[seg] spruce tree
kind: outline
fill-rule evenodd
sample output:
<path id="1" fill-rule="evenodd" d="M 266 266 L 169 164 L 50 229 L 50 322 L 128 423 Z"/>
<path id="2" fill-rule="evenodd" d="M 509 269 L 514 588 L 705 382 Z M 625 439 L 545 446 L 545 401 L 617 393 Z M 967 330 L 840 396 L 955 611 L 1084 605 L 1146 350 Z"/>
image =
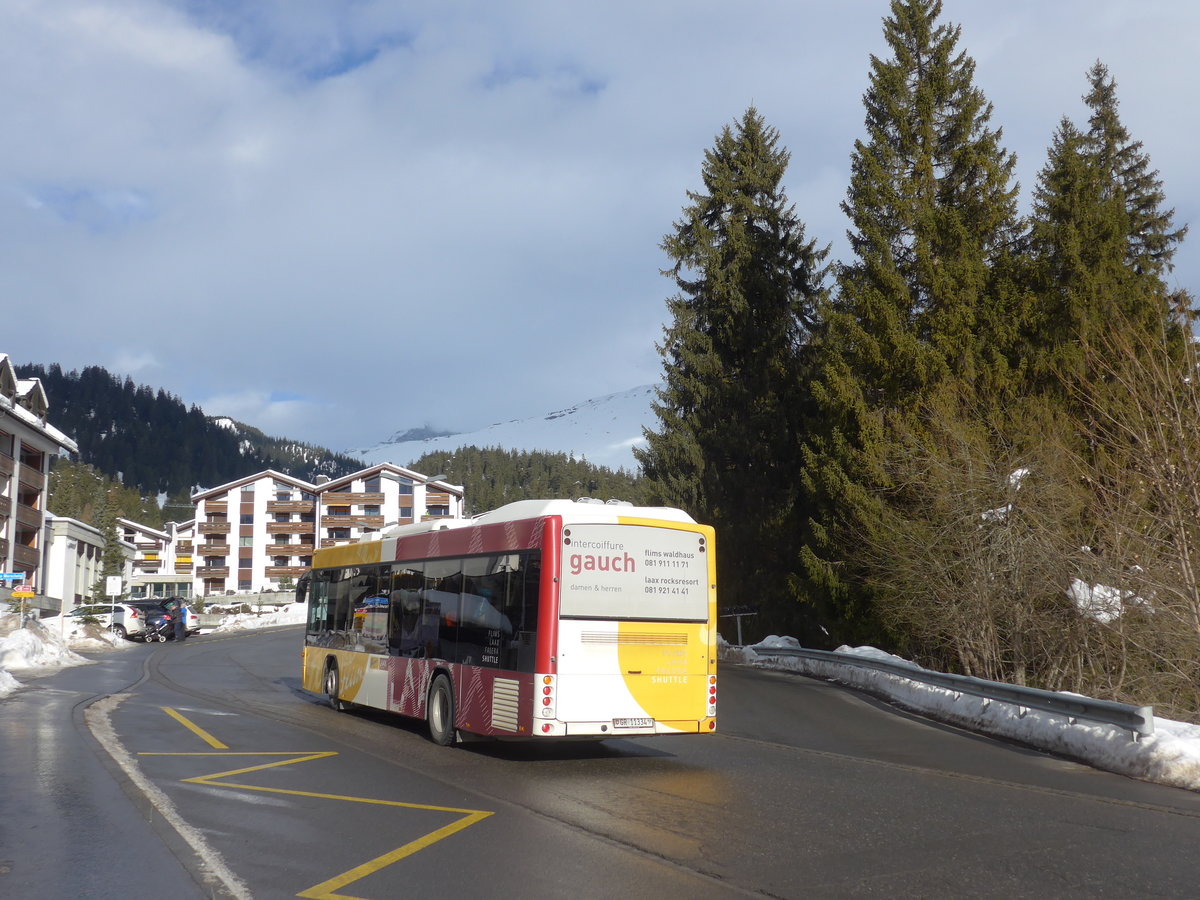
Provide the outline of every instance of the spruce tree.
<path id="1" fill-rule="evenodd" d="M 1137 279 L 1126 264 L 1128 222 L 1122 195 L 1095 154 L 1089 151 L 1089 140 L 1065 117 L 1059 125 L 1034 192 L 1030 245 L 1034 263 L 1031 269 L 1031 288 L 1036 302 L 1029 323 L 1033 335 L 1027 340 L 1032 382 L 1038 391 L 1063 395 L 1065 379 L 1082 377 L 1087 346 L 1093 345 L 1121 312 L 1128 299 L 1138 293 Z"/>
<path id="2" fill-rule="evenodd" d="M 663 273 L 672 278 L 680 291 L 667 301 L 670 317 L 659 351 L 664 361 L 665 379 L 654 405 L 659 429 L 646 432 L 647 447 L 636 454 L 660 502 L 680 506 L 717 529 L 719 595 L 723 606 L 764 603 L 764 621 L 787 616 L 791 604 L 787 586 L 795 563 L 793 519 L 797 500 L 794 474 L 799 442 L 812 411 L 802 392 L 806 350 L 824 290 L 826 250 L 806 238 L 804 228 L 781 185 L 791 155 L 753 106 L 731 127 L 726 125 L 705 155 L 701 173 L 703 190 L 688 193 L 689 203 L 661 246 L 674 265 Z"/>
<path id="3" fill-rule="evenodd" d="M 1144 152 L 1142 142 L 1133 140 L 1119 117 L 1115 81 L 1101 62 L 1097 61 L 1088 72 L 1089 90 L 1084 99 L 1090 111 L 1087 146 L 1106 180 L 1106 188 L 1123 201 L 1128 216 L 1125 261 L 1135 272 L 1148 274 L 1160 279 L 1172 270 L 1174 252 L 1186 233 L 1186 227 L 1176 229 L 1173 224 L 1174 209 L 1164 209 L 1165 195 L 1157 170 L 1151 170 L 1149 156 Z"/>
<path id="4" fill-rule="evenodd" d="M 823 345 L 822 377 L 814 389 L 822 405 L 824 429 L 810 436 L 805 453 L 804 484 L 816 512 L 807 531 L 804 552 L 809 593 L 824 623 L 839 627 L 838 640 L 874 638 L 870 601 L 853 551 L 880 515 L 884 492 L 890 488 L 885 460 L 896 450 L 896 430 L 920 433 L 915 419 L 931 397 L 942 390 L 976 395 L 981 403 L 994 403 L 1013 387 L 1018 293 L 1008 281 L 1012 252 L 1021 236 L 1012 172 L 1016 158 L 1002 147 L 1002 132 L 990 126 L 992 107 L 974 81 L 974 62 L 957 47 L 960 28 L 939 23 L 941 0 L 893 0 L 883 33 L 892 55 L 886 59 L 872 56 L 869 88 L 864 97 L 867 133 L 852 152 L 850 184 L 843 207 L 853 226 L 848 234 L 854 259 L 842 267 Z"/>

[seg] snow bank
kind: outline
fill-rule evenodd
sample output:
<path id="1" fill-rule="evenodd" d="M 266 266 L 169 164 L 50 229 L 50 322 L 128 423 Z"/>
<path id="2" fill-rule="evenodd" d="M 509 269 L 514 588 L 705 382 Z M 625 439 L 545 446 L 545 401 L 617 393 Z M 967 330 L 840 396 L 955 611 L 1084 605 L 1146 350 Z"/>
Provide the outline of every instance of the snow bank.
<path id="1" fill-rule="evenodd" d="M 49 617 L 34 621 L 21 629 L 18 615 L 0 616 L 0 699 L 23 686 L 11 671 L 32 670 L 46 670 L 94 662 L 74 651 L 85 650 L 118 650 L 133 647 L 134 643 L 113 634 L 100 626 L 83 624 L 71 616 L 64 624 L 60 617 Z M 235 631 L 303 623 L 307 616 L 307 604 L 292 604 L 261 616 L 253 613 L 226 616 L 213 631 Z"/>
<path id="2" fill-rule="evenodd" d="M 235 631 L 305 623 L 307 619 L 307 603 L 292 603 L 268 613 L 247 613 L 231 614 L 223 617 L 214 631 Z"/>
<path id="3" fill-rule="evenodd" d="M 1038 711 L 917 682 L 904 677 L 841 662 L 761 655 L 754 651 L 799 646 L 794 638 L 771 636 L 753 647 L 734 647 L 721 643 L 720 658 L 762 668 L 794 671 L 850 685 L 925 716 L 977 732 L 1010 739 L 1123 775 L 1192 790 L 1200 790 L 1200 726 L 1154 717 L 1155 734 L 1139 737 L 1127 730 L 1104 724 L 1071 719 L 1062 715 Z M 842 647 L 840 653 L 914 665 L 900 658 L 871 647 Z"/>
<path id="4" fill-rule="evenodd" d="M 61 638 L 57 628 L 48 628 L 42 620 L 29 623 L 28 627 L 21 629 L 19 615 L 8 615 L 0 618 L 0 697 L 7 696 L 22 685 L 9 670 L 28 670 L 51 669 L 74 665 L 86 664 L 91 662 L 71 649 L 67 642 Z M 97 643 L 102 646 L 112 646 L 101 638 Z M 82 639 L 91 642 L 90 636 Z"/>

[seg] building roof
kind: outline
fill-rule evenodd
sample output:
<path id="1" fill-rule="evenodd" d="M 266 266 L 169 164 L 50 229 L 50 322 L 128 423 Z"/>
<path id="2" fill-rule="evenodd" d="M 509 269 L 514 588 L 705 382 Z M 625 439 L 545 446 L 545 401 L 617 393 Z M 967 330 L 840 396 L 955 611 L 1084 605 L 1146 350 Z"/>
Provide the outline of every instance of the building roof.
<path id="1" fill-rule="evenodd" d="M 151 527 L 122 517 L 117 517 L 116 521 L 120 525 L 140 532 L 144 534 L 153 536 L 164 541 L 169 541 L 172 537 L 167 533 Z"/>
<path id="2" fill-rule="evenodd" d="M 191 499 L 194 503 L 212 496 L 227 493 L 239 487 L 262 480 L 269 477 L 289 484 L 295 487 L 315 493 L 318 489 L 315 485 L 289 475 L 268 469 L 224 484 L 210 489 L 206 489 L 192 494 Z"/>
<path id="3" fill-rule="evenodd" d="M 47 397 L 39 379 L 17 379 L 10 359 L 6 353 L 0 353 L 0 414 L 9 416 L 58 447 L 72 453 L 78 453 L 78 445 L 60 430 L 49 424 L 46 420 L 48 409 Z"/>
<path id="4" fill-rule="evenodd" d="M 435 486 L 441 490 L 459 495 L 463 494 L 463 486 L 455 485 L 441 481 L 428 481 L 428 476 L 389 462 L 383 462 L 327 482 L 321 484 L 316 488 L 320 492 L 336 491 L 339 486 L 343 486 L 355 480 L 359 480 L 371 477 L 377 474 L 389 473 L 410 480 L 415 483 L 430 486 Z"/>

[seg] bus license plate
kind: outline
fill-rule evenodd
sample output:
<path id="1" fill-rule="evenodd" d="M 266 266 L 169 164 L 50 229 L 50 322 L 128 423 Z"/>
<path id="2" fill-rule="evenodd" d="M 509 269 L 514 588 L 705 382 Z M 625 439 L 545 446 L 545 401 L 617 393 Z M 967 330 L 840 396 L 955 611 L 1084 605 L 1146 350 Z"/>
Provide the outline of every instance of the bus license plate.
<path id="1" fill-rule="evenodd" d="M 615 718 L 612 725 L 617 728 L 651 727 L 654 723 L 654 719 L 646 717 L 641 717 L 637 718 Z"/>

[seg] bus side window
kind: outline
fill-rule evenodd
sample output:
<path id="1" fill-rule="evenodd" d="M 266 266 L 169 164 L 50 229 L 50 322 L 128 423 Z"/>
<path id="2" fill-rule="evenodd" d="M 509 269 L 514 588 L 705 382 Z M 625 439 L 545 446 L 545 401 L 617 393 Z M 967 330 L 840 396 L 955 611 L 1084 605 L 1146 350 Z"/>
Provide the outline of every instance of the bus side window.
<path id="1" fill-rule="evenodd" d="M 422 564 L 398 564 L 392 567 L 388 594 L 389 602 L 388 644 L 391 655 L 410 657 L 420 657 L 424 655 L 423 641 L 420 634 L 421 606 L 420 591 L 424 584 Z"/>
<path id="2" fill-rule="evenodd" d="M 461 582 L 460 559 L 443 559 L 427 561 L 424 567 L 424 582 L 421 626 L 425 658 L 456 660 Z"/>
<path id="3" fill-rule="evenodd" d="M 313 635 L 320 635 L 328 631 L 330 625 L 329 592 L 328 574 L 324 572 L 316 572 L 309 583 L 309 610 L 307 632 Z"/>

